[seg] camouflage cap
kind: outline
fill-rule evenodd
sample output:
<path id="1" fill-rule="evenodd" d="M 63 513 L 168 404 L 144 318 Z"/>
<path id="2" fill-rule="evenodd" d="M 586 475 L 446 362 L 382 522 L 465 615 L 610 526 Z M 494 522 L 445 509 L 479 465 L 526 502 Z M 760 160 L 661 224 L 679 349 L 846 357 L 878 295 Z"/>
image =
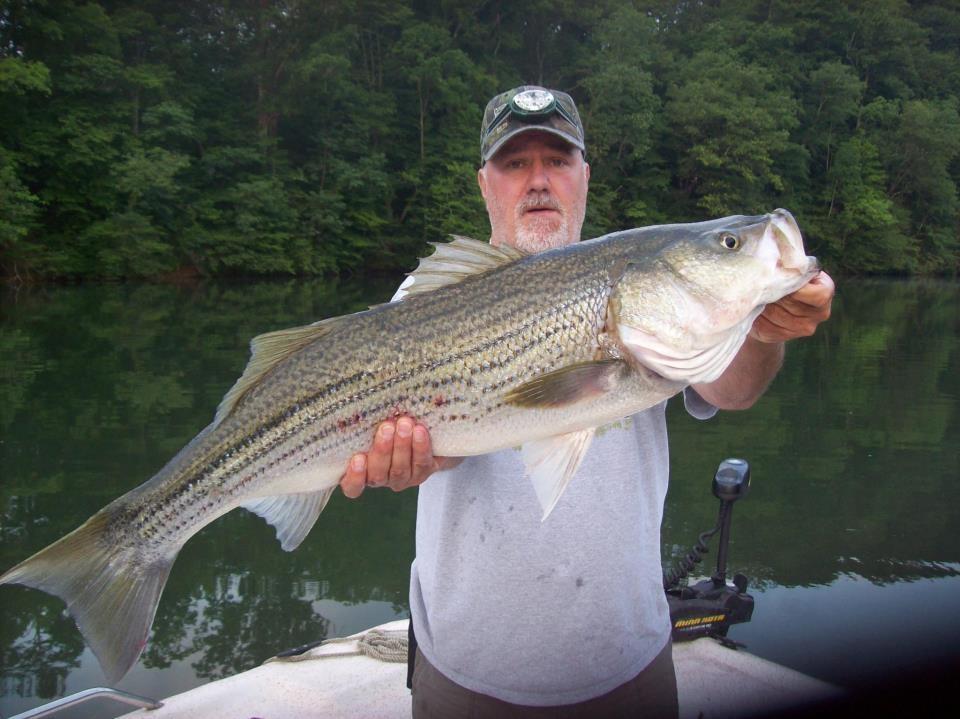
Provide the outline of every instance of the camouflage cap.
<path id="1" fill-rule="evenodd" d="M 521 86 L 499 94 L 490 100 L 485 109 L 481 131 L 481 165 L 485 164 L 509 139 L 523 132 L 535 130 L 547 132 L 558 136 L 585 153 L 584 131 L 576 106 L 572 98 L 566 93 L 537 86 Z"/>

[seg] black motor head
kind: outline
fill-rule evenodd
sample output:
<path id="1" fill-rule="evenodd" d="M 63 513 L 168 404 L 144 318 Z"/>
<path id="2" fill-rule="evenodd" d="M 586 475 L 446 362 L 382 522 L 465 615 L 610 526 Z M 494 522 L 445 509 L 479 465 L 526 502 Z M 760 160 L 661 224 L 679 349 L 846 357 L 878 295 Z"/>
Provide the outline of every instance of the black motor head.
<path id="1" fill-rule="evenodd" d="M 737 458 L 729 458 L 720 463 L 712 484 L 713 495 L 724 502 L 732 502 L 746 495 L 749 489 L 750 481 L 750 466 L 745 460 Z"/>

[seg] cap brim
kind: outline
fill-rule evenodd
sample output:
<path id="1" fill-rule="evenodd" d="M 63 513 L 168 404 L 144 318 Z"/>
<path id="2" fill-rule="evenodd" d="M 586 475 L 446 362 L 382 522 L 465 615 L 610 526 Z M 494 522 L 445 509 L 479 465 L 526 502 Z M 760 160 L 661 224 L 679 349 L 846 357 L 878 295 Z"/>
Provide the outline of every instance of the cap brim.
<path id="1" fill-rule="evenodd" d="M 585 145 L 577 138 L 573 135 L 548 125 L 536 124 L 530 124 L 516 127 L 508 131 L 493 144 L 482 158 L 484 164 L 497 153 L 502 146 L 512 138 L 522 133 L 534 131 L 542 132 L 554 135 L 562 139 L 582 152 L 585 152 Z"/>

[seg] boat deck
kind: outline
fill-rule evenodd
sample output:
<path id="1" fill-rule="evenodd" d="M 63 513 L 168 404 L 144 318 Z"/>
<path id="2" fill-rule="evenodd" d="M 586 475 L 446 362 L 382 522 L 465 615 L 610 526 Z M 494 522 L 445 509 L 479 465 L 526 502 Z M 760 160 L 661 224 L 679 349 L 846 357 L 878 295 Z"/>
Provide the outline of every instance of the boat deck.
<path id="1" fill-rule="evenodd" d="M 295 661 L 275 661 L 166 699 L 161 709 L 140 710 L 125 716 L 159 719 L 262 717 L 306 718 L 363 717 L 370 719 L 406 719 L 410 717 L 410 694 L 406 686 L 406 663 L 392 663 L 357 654 L 357 641 L 319 646 L 299 656 Z M 773 713 L 839 697 L 839 688 L 743 651 L 732 650 L 709 638 L 674 645 L 681 719 L 691 719 Z M 381 625 L 375 628 L 387 632 L 406 632 L 406 620 Z"/>

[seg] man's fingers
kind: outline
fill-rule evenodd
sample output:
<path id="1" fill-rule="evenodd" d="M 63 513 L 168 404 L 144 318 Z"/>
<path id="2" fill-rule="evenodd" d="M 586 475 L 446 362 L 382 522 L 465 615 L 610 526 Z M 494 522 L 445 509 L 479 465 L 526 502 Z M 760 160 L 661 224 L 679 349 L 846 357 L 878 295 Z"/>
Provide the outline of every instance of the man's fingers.
<path id="1" fill-rule="evenodd" d="M 392 449 L 392 457 L 388 475 L 388 485 L 395 491 L 400 491 L 408 486 L 411 475 L 411 449 L 413 429 L 413 420 L 408 417 L 402 417 L 397 420 L 395 436 Z"/>
<path id="2" fill-rule="evenodd" d="M 832 278 L 825 272 L 821 272 L 803 287 L 775 303 L 768 305 L 754 323 L 751 334 L 754 338 L 764 342 L 780 342 L 813 335 L 820 323 L 826 321 L 830 316 L 835 287 Z"/>
<path id="3" fill-rule="evenodd" d="M 755 339 L 765 343 L 781 343 L 802 336 L 795 329 L 787 329 L 780 325 L 772 321 L 762 314 L 755 322 L 751 330 L 750 335 Z"/>
<path id="4" fill-rule="evenodd" d="M 396 427 L 392 421 L 386 421 L 381 424 L 376 432 L 372 448 L 367 454 L 366 485 L 374 487 L 385 486 L 388 482 L 393 453 L 394 440 Z"/>
<path id="5" fill-rule="evenodd" d="M 348 464 L 347 470 L 341 479 L 340 484 L 342 490 L 345 496 L 352 499 L 358 498 L 362 493 L 366 485 L 366 469 L 367 463 L 365 455 L 361 453 L 353 456 Z"/>
<path id="6" fill-rule="evenodd" d="M 804 291 L 799 289 L 796 293 L 783 298 L 773 305 L 785 308 L 792 314 L 798 316 L 809 316 L 825 319 L 829 318 L 832 294 L 826 294 L 820 291 L 799 293 Z"/>
<path id="7" fill-rule="evenodd" d="M 401 417 L 394 421 L 385 421 L 377 428 L 371 448 L 366 454 L 358 453 L 352 458 L 340 482 L 342 490 L 347 497 L 354 498 L 359 497 L 367 486 L 373 487 L 388 486 L 396 492 L 421 484 L 437 470 L 451 468 L 459 464 L 462 458 L 437 458 L 433 456 L 429 430 L 409 417 Z"/>
<path id="8" fill-rule="evenodd" d="M 438 466 L 433 455 L 429 432 L 423 425 L 418 424 L 413 428 L 412 459 L 412 469 L 411 486 L 422 484 Z"/>
<path id="9" fill-rule="evenodd" d="M 835 293 L 835 283 L 826 272 L 822 271 L 804 286 L 782 299 L 777 303 L 786 307 L 795 315 L 805 315 L 809 314 L 818 317 L 823 321 L 829 317 L 832 300 Z"/>
<path id="10" fill-rule="evenodd" d="M 779 304 L 775 304 L 767 307 L 763 315 L 771 324 L 787 333 L 799 336 L 808 336 L 813 334 L 818 323 L 817 319 L 811 314 L 796 310 L 796 308 Z"/>

